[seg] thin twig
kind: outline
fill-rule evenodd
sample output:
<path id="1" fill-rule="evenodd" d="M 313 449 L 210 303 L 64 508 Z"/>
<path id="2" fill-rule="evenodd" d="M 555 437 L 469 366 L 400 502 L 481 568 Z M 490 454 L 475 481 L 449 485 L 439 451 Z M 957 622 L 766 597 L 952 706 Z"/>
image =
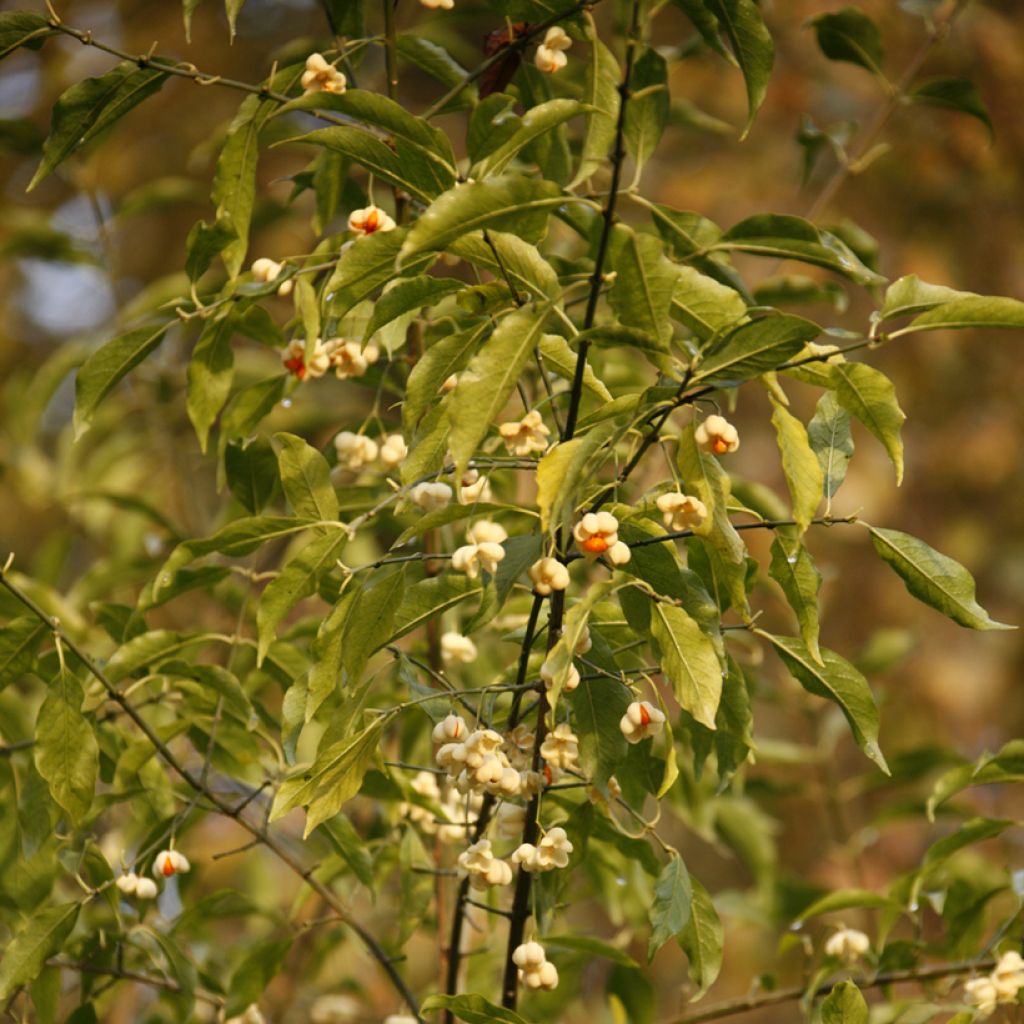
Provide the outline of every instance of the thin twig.
<path id="1" fill-rule="evenodd" d="M 818 986 L 809 993 L 804 987 L 793 987 L 751 995 L 710 1005 L 694 1013 L 685 1015 L 663 1022 L 663 1024 L 694 1024 L 721 1019 L 774 1005 L 802 1000 L 809 995 L 813 998 L 824 996 L 831 992 L 836 982 L 831 980 Z M 995 963 L 994 959 L 986 958 L 981 960 L 911 968 L 880 973 L 871 978 L 857 980 L 858 987 L 862 990 L 906 982 L 922 982 L 957 976 L 991 969 Z"/>
<path id="2" fill-rule="evenodd" d="M 314 868 L 307 868 L 264 826 L 254 824 L 185 767 L 154 730 L 127 700 L 105 673 L 77 644 L 64 630 L 57 617 L 52 617 L 10 579 L 6 570 L 0 570 L 0 584 L 41 621 L 50 627 L 61 642 L 105 689 L 109 698 L 118 704 L 151 744 L 164 762 L 195 792 L 200 794 L 214 806 L 219 813 L 232 819 L 269 850 L 296 875 L 308 884 L 360 939 L 370 954 L 381 966 L 417 1021 L 422 1021 L 416 999 L 377 940 L 347 912 L 335 893 L 323 883 L 313 877 Z"/>

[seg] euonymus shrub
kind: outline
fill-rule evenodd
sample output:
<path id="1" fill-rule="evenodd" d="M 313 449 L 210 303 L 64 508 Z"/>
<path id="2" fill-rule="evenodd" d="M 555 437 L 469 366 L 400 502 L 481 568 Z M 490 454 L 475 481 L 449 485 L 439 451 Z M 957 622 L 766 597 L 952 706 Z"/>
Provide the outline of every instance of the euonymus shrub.
<path id="1" fill-rule="evenodd" d="M 836 706 L 881 788 L 888 770 L 874 695 L 860 669 L 819 641 L 819 573 L 805 538 L 830 527 L 854 535 L 923 602 L 968 629 L 996 630 L 966 569 L 908 532 L 862 519 L 841 493 L 858 420 L 903 477 L 902 410 L 872 351 L 938 330 L 1024 326 L 1024 304 L 881 274 L 863 235 L 768 211 L 726 226 L 647 198 L 642 174 L 671 118 L 673 69 L 695 49 L 665 35 L 691 24 L 695 42 L 738 65 L 754 118 L 773 66 L 773 42 L 754 0 L 553 4 L 551 0 L 332 2 L 321 52 L 286 50 L 264 82 L 245 84 L 155 53 L 131 55 L 48 12 L 0 14 L 0 53 L 72 38 L 112 55 L 108 70 L 70 86 L 56 102 L 33 188 L 149 96 L 193 82 L 245 93 L 218 146 L 210 216 L 190 231 L 181 277 L 138 294 L 121 310 L 119 331 L 86 351 L 74 340 L 42 369 L 29 391 L 35 423 L 65 373 L 75 368 L 74 443 L 99 459 L 91 498 L 118 511 L 101 521 L 111 548 L 62 593 L 14 552 L 3 571 L 0 911 L 4 933 L 0 996 L 12 1020 L 110 1020 L 128 990 L 137 1020 L 469 1021 L 652 1020 L 712 986 L 723 960 L 723 912 L 758 916 L 804 951 L 803 983 L 776 996 L 816 1002 L 825 1021 L 866 1021 L 861 984 L 950 977 L 912 1019 L 958 1010 L 983 1014 L 1019 1000 L 1019 890 L 1002 871 L 955 873 L 955 854 L 1015 824 L 977 817 L 936 832 L 920 866 L 882 890 L 775 890 L 772 825 L 747 774 L 757 743 L 752 701 L 791 679 L 815 701 Z M 161 507 L 162 472 L 140 490 L 118 489 L 116 471 L 152 401 L 161 388 L 157 430 L 200 461 L 164 470 L 208 503 L 203 531 L 187 530 Z M 304 253 L 253 252 L 248 240 L 268 145 L 290 156 L 296 202 L 312 194 L 314 238 Z M 677 845 L 695 833 L 750 864 L 756 887 L 722 901 L 688 873 Z M 849 7 L 814 22 L 823 53 L 880 74 L 882 37 L 863 13 Z M 1020 743 L 939 777 L 927 814 L 976 783 L 1021 780 Z M 863 289 L 876 309 L 858 331 L 835 329 L 774 305 L 844 294 Z M 494 23 L 481 63 L 467 71 L 428 35 L 455 31 L 467 10 Z M 676 979 L 661 1009 L 644 965 L 667 943 L 680 946 L 690 980 Z M 969 83 L 947 80 L 906 96 L 987 117 Z M 808 264 L 817 276 L 745 280 L 735 254 Z M 736 469 L 751 435 L 778 459 L 751 478 Z M 769 558 L 753 558 L 747 540 L 768 533 Z M 939 923 L 919 932 L 926 898 Z M 182 408 L 195 436 L 175 435 Z"/>

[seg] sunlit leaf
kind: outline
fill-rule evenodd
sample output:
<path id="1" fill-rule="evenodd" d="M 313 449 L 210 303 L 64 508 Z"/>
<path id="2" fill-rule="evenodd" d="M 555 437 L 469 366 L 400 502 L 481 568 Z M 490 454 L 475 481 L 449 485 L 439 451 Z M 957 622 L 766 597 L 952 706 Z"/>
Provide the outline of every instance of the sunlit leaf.
<path id="1" fill-rule="evenodd" d="M 959 563 L 937 551 L 921 540 L 901 531 L 866 525 L 869 529 L 876 552 L 903 578 L 908 591 L 919 600 L 936 609 L 963 626 L 976 630 L 1010 629 L 1015 627 L 994 621 L 975 599 L 975 581 L 969 572 Z"/>

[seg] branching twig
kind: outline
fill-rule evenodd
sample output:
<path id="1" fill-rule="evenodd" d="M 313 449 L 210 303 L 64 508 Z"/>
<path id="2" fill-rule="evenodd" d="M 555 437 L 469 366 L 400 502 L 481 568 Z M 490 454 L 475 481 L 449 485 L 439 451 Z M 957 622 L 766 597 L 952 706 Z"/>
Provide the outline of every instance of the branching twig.
<path id="1" fill-rule="evenodd" d="M 31 612 L 52 629 L 55 636 L 103 686 L 109 698 L 117 704 L 146 737 L 161 758 L 195 793 L 200 794 L 221 814 L 235 821 L 257 841 L 269 850 L 296 875 L 309 885 L 349 928 L 357 934 L 367 950 L 387 974 L 393 986 L 407 1004 L 413 1016 L 420 1022 L 418 1002 L 377 940 L 349 914 L 335 893 L 326 885 L 312 876 L 316 868 L 306 868 L 265 826 L 253 824 L 237 809 L 210 788 L 208 784 L 196 776 L 183 764 L 94 661 L 66 634 L 58 618 L 51 616 L 11 580 L 7 571 L 3 569 L 0 573 L 0 584 Z"/>
<path id="2" fill-rule="evenodd" d="M 760 1009 L 769 1006 L 798 1001 L 809 995 L 815 998 L 827 995 L 837 982 L 831 981 L 817 986 L 810 994 L 804 987 L 792 987 L 754 994 L 708 1006 L 698 1011 L 675 1018 L 662 1024 L 696 1024 L 725 1018 Z M 884 972 L 863 980 L 858 979 L 856 983 L 861 990 L 880 987 L 905 982 L 923 982 L 957 976 L 991 969 L 996 962 L 992 958 L 949 964 L 938 964 Z"/>

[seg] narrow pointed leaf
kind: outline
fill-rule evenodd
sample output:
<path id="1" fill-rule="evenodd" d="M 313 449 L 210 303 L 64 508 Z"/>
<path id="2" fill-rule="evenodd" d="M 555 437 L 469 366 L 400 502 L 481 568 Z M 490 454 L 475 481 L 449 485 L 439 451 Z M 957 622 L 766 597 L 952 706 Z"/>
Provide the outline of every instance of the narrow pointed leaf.
<path id="1" fill-rule="evenodd" d="M 723 679 L 722 666 L 712 640 L 683 609 L 660 601 L 654 601 L 651 611 L 651 634 L 660 649 L 662 669 L 672 684 L 675 697 L 679 704 L 700 723 L 712 730 L 716 729 L 715 719 L 722 693 Z"/>
<path id="2" fill-rule="evenodd" d="M 771 418 L 781 456 L 783 470 L 792 501 L 793 516 L 802 534 L 807 529 L 822 499 L 823 487 L 823 472 L 816 456 L 810 445 L 804 425 L 773 397 L 773 410 Z"/>
<path id="3" fill-rule="evenodd" d="M 1016 627 L 994 621 L 975 599 L 975 582 L 970 573 L 961 564 L 937 551 L 921 540 L 901 531 L 876 527 L 867 524 L 876 551 L 903 579 L 908 591 L 919 600 L 941 612 L 962 626 L 978 630 L 1012 629 Z"/>
<path id="4" fill-rule="evenodd" d="M 517 382 L 540 340 L 547 317 L 548 306 L 542 305 L 535 307 L 525 307 L 505 316 L 462 373 L 451 397 L 451 424 L 450 449 L 455 460 L 457 476 L 463 474 L 479 444 L 514 390 Z"/>
<path id="5" fill-rule="evenodd" d="M 567 201 L 558 185 L 549 181 L 531 179 L 516 175 L 505 175 L 456 186 L 436 199 L 418 219 L 406 239 L 399 256 L 399 265 L 404 265 L 416 254 L 428 251 L 442 250 L 462 236 L 486 227 L 513 232 L 528 242 L 536 242 L 543 236 L 550 212 Z"/>
<path id="6" fill-rule="evenodd" d="M 80 682 L 67 669 L 62 669 L 51 686 L 38 714 L 36 725 L 34 755 L 36 767 L 48 784 L 53 798 L 69 815 L 74 823 L 78 823 L 85 817 L 92 803 L 99 767 L 98 745 L 92 727 L 82 713 L 83 691 Z"/>
<path id="7" fill-rule="evenodd" d="M 832 365 L 832 376 L 838 403 L 858 419 L 884 446 L 895 469 L 897 485 L 903 480 L 903 445 L 900 431 L 906 417 L 897 401 L 893 384 L 881 371 L 862 363 L 843 362 Z"/>
<path id="8" fill-rule="evenodd" d="M 662 870 L 655 885 L 654 900 L 649 912 L 652 929 L 648 950 L 648 960 L 652 959 L 655 953 L 670 939 L 680 935 L 690 919 L 693 895 L 689 874 L 681 858 L 673 852 Z"/>
<path id="9" fill-rule="evenodd" d="M 74 419 L 76 436 L 80 436 L 88 427 L 101 401 L 126 374 L 154 352 L 161 342 L 169 325 L 165 322 L 132 330 L 109 341 L 93 352 L 79 369 L 75 381 L 75 408 Z"/>
<path id="10" fill-rule="evenodd" d="M 282 432 L 274 436 L 278 446 L 278 463 L 282 486 L 286 496 L 296 515 L 330 521 L 337 520 L 339 513 L 337 496 L 330 480 L 330 468 L 324 456 L 300 437 Z"/>
<path id="11" fill-rule="evenodd" d="M 797 619 L 802 639 L 816 662 L 822 663 L 819 645 L 820 620 L 818 598 L 822 577 L 808 551 L 799 541 L 792 541 L 778 536 L 772 541 L 769 574 L 780 586 Z"/>
<path id="12" fill-rule="evenodd" d="M 850 426 L 850 414 L 840 406 L 831 391 L 825 391 L 818 402 L 815 413 L 807 427 L 808 440 L 819 461 L 823 476 L 823 492 L 827 502 L 833 498 L 845 478 L 849 462 L 855 449 Z"/>
<path id="13" fill-rule="evenodd" d="M 803 642 L 794 638 L 777 636 L 758 632 L 770 642 L 793 676 L 808 692 L 835 702 L 843 713 L 861 750 L 887 774 L 889 770 L 878 743 L 879 715 L 877 706 L 866 679 L 855 667 L 833 651 L 821 648 L 822 664 L 817 661 Z"/>
<path id="14" fill-rule="evenodd" d="M 61 95 L 53 109 L 50 131 L 44 144 L 42 160 L 27 188 L 28 192 L 70 155 L 145 99 L 159 90 L 169 75 L 154 64 L 141 69 L 135 61 L 123 61 L 108 72 L 96 78 L 86 78 L 72 86 Z"/>

